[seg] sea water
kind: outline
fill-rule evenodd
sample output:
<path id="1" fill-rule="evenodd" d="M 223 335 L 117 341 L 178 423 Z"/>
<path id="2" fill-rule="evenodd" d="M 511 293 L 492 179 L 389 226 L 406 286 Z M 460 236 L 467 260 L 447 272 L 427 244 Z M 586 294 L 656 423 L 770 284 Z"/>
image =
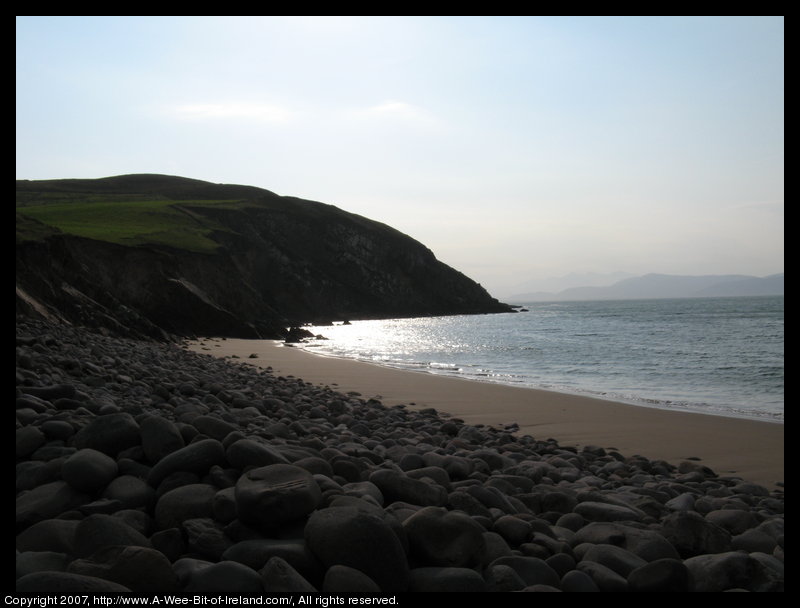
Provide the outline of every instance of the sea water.
<path id="1" fill-rule="evenodd" d="M 308 328 L 327 339 L 310 340 L 304 347 L 320 354 L 362 360 L 388 366 L 482 381 L 586 395 L 639 405 L 783 422 L 784 410 L 784 297 L 703 298 L 530 303 L 517 313 L 361 321 Z"/>

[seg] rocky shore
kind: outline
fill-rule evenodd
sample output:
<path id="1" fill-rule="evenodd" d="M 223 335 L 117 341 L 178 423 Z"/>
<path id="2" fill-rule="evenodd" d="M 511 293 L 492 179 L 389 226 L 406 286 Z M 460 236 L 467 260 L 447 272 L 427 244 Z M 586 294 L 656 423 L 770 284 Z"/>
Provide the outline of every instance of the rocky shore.
<path id="1" fill-rule="evenodd" d="M 65 325 L 17 322 L 16 347 L 16 591 L 54 593 L 131 591 L 144 594 L 203 593 L 250 595 L 292 592 L 393 594 L 408 591 L 784 591 L 784 496 L 739 478 L 720 476 L 697 461 L 669 463 L 600 447 L 566 448 L 553 439 L 514 435 L 513 429 L 470 425 L 440 412 L 393 406 L 234 362 L 188 352 L 179 345 L 121 339 Z"/>

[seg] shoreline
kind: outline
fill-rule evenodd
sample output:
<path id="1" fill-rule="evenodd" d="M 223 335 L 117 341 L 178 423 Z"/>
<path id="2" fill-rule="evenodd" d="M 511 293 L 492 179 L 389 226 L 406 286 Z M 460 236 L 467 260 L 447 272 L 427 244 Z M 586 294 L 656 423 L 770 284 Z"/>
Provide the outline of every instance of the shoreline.
<path id="1" fill-rule="evenodd" d="M 485 379 L 475 376 L 438 373 L 427 369 L 375 363 L 354 358 L 349 358 L 291 345 L 284 344 L 275 339 L 274 344 L 279 348 L 288 346 L 316 357 L 323 357 L 366 364 L 416 374 L 421 373 L 443 378 L 496 385 L 552 393 L 562 394 L 579 398 L 595 399 L 606 402 L 677 413 L 696 414 L 717 417 L 739 419 L 765 423 L 783 425 L 784 419 L 744 414 L 736 414 L 734 410 L 704 411 L 698 406 L 689 405 L 682 407 L 671 405 L 662 405 L 660 401 L 631 398 L 627 399 L 602 393 L 594 393 L 587 391 L 550 388 L 528 384 L 520 382 L 515 384 Z"/>
<path id="2" fill-rule="evenodd" d="M 389 406 L 401 404 L 413 409 L 434 408 L 441 413 L 457 417 L 472 425 L 503 426 L 516 424 L 520 435 L 530 435 L 538 439 L 554 438 L 560 445 L 580 448 L 589 445 L 613 448 L 625 456 L 639 455 L 677 465 L 686 460 L 698 461 L 721 476 L 735 476 L 771 489 L 784 482 L 784 429 L 781 423 L 635 405 L 601 398 L 424 373 L 318 354 L 298 348 L 283 346 L 268 340 L 202 338 L 185 344 L 192 351 L 221 358 L 231 358 L 263 368 L 271 368 L 274 375 L 293 376 L 316 385 L 327 385 L 341 392 L 356 392 L 366 399 L 375 398 Z"/>

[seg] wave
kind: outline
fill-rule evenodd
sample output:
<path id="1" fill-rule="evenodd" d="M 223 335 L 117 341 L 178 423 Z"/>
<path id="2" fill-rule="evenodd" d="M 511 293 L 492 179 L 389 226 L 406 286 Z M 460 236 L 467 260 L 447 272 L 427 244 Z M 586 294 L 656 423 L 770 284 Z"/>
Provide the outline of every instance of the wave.
<path id="1" fill-rule="evenodd" d="M 762 315 L 765 300 L 739 299 L 734 302 L 637 301 L 617 311 L 608 303 L 562 303 L 556 311 L 531 306 L 531 312 L 517 315 L 486 315 L 354 322 L 349 326 L 311 328 L 331 339 L 305 345 L 307 349 L 333 356 L 362 360 L 390 367 L 466 379 L 570 393 L 645 406 L 775 421 L 783 421 L 783 307 Z M 734 318 L 729 313 L 734 306 L 743 310 Z"/>

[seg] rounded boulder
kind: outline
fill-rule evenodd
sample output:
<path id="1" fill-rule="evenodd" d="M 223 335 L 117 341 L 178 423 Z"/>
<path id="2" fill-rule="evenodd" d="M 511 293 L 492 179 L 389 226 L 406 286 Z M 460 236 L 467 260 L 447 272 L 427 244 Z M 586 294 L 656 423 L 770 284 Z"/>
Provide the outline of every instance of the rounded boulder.
<path id="1" fill-rule="evenodd" d="M 313 512 L 305 527 L 306 545 L 327 569 L 338 564 L 359 570 L 375 582 L 385 594 L 407 590 L 409 582 L 409 568 L 407 558 L 400 539 L 389 523 L 377 515 L 352 507 L 333 507 Z"/>
<path id="2" fill-rule="evenodd" d="M 322 491 L 311 473 L 302 468 L 287 464 L 275 464 L 249 470 L 240 477 L 235 487 L 235 499 L 238 516 L 243 523 L 257 527 L 270 529 L 278 527 L 283 524 L 301 519 L 313 511 L 322 500 Z"/>
<path id="3" fill-rule="evenodd" d="M 462 512 L 452 511 L 439 507 L 424 507 L 404 521 L 403 525 L 408 538 L 411 555 L 420 566 L 468 567 L 479 563 L 485 549 L 484 528 L 471 517 Z"/>
<path id="4" fill-rule="evenodd" d="M 67 459 L 64 463 L 61 470 L 62 478 L 72 487 L 80 492 L 92 493 L 106 487 L 117 476 L 118 466 L 115 460 L 103 452 L 88 448 L 79 450 Z"/>

